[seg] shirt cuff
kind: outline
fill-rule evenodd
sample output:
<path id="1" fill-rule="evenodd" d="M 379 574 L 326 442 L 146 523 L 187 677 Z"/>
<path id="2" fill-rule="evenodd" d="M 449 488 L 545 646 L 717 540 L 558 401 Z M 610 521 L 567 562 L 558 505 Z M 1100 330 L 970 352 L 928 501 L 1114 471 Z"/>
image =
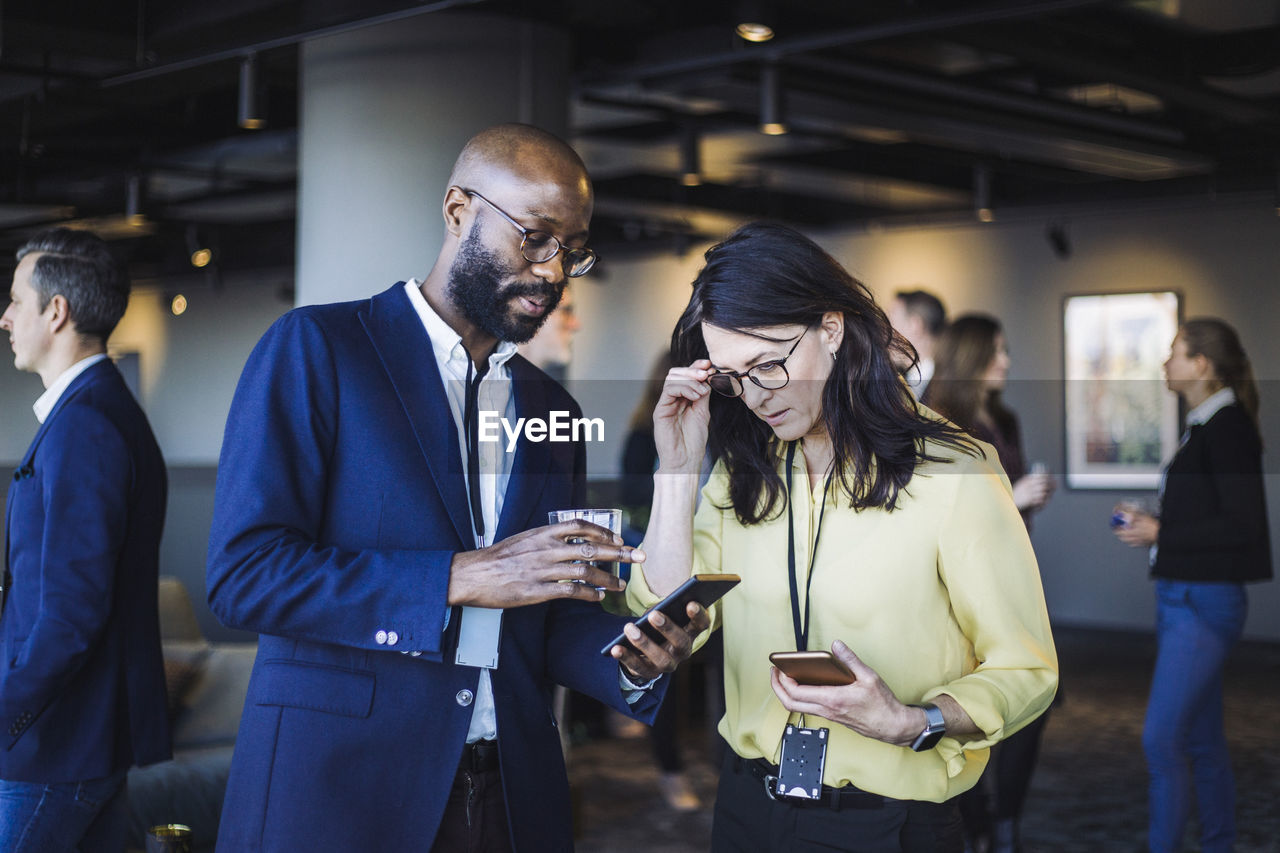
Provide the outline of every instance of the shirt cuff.
<path id="1" fill-rule="evenodd" d="M 619 663 L 619 682 L 624 698 L 628 705 L 634 704 L 658 682 L 663 676 L 661 674 L 641 684 L 634 683 L 628 676 L 624 667 Z"/>

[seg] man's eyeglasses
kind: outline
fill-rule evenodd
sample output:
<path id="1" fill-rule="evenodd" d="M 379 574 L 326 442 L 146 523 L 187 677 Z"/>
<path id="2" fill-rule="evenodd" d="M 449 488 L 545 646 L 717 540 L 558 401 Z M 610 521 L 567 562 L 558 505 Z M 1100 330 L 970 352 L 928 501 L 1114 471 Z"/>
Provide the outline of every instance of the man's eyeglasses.
<path id="1" fill-rule="evenodd" d="M 554 235 L 542 231 L 527 229 L 496 205 L 477 192 L 469 190 L 462 190 L 467 195 L 481 200 L 522 233 L 522 239 L 520 247 L 523 257 L 531 263 L 543 263 L 550 260 L 560 253 L 564 253 L 563 266 L 567 277 L 580 277 L 591 269 L 597 258 L 596 253 L 591 249 L 584 247 L 571 247 L 563 245 Z"/>
<path id="2" fill-rule="evenodd" d="M 788 385 L 789 375 L 784 364 L 794 352 L 808 330 L 807 327 L 796 340 L 792 347 L 783 358 L 758 364 L 743 372 L 721 371 L 711 374 L 707 380 L 712 390 L 729 397 L 740 397 L 745 389 L 741 380 L 745 377 L 762 389 L 776 390 Z"/>

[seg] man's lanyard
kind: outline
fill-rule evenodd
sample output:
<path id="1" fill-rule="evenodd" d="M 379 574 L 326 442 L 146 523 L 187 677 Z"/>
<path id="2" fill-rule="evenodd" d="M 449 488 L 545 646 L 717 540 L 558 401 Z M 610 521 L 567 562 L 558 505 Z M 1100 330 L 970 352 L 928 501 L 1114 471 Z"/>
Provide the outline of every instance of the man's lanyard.
<path id="1" fill-rule="evenodd" d="M 455 656 L 455 664 L 496 670 L 498 664 L 503 610 L 464 605 L 461 609 Z M 487 361 L 480 371 L 474 373 L 472 360 L 468 354 L 468 366 L 464 404 L 464 426 L 467 461 L 468 494 L 476 548 L 483 548 L 486 544 L 486 529 L 480 485 L 480 472 L 478 442 L 478 393 L 480 384 L 488 370 Z M 482 690 L 488 689 L 482 680 Z"/>
<path id="2" fill-rule="evenodd" d="M 467 452 L 467 473 L 469 498 L 473 527 L 477 542 L 477 547 L 483 547 L 486 534 L 480 484 L 480 472 L 478 448 L 478 392 L 480 384 L 488 370 L 487 361 L 482 370 L 475 374 L 473 379 L 473 363 L 468 355 L 468 364 L 464 402 L 464 419 L 465 441 Z"/>
<path id="3" fill-rule="evenodd" d="M 788 537 L 788 564 L 791 608 L 797 651 L 807 650 L 810 612 L 810 591 L 815 560 L 825 512 L 827 495 L 832 477 L 829 473 L 824 486 L 818 525 L 810 555 L 805 587 L 804 618 L 802 623 L 795 560 L 795 542 L 791 477 L 797 442 L 793 440 L 788 447 L 786 459 L 786 474 Z"/>

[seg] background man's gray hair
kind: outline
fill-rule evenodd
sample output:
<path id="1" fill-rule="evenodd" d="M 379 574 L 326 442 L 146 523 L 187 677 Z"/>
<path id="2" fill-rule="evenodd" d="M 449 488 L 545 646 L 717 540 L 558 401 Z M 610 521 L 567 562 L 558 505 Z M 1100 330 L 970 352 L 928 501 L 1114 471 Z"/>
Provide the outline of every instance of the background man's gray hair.
<path id="1" fill-rule="evenodd" d="M 44 312 L 54 295 L 61 295 L 67 300 L 71 322 L 79 334 L 98 338 L 105 343 L 123 315 L 128 303 L 130 284 L 122 265 L 114 258 L 105 242 L 90 231 L 55 228 L 39 233 L 26 242 L 16 253 L 19 261 L 29 254 L 39 254 L 35 261 L 31 280 L 38 297 L 40 311 Z"/>

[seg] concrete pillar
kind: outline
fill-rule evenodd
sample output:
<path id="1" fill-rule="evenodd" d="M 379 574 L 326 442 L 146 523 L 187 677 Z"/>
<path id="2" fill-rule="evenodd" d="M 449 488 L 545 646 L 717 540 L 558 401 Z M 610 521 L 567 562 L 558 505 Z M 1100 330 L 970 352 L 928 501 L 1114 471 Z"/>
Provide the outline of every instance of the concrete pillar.
<path id="1" fill-rule="evenodd" d="M 453 163 L 464 142 L 481 128 L 505 121 L 527 122 L 564 136 L 567 129 L 569 85 L 569 38 L 564 32 L 545 26 L 480 15 L 430 14 L 312 41 L 303 46 L 300 67 L 300 134 L 296 305 L 358 299 L 383 290 L 396 280 L 427 274 L 441 244 L 443 223 L 440 206 Z"/>

